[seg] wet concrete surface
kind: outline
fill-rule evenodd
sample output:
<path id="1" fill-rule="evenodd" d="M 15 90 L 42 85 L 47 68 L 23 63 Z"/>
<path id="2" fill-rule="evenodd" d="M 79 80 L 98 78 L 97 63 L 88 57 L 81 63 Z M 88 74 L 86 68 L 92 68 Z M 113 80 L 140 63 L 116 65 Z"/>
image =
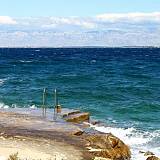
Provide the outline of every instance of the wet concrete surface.
<path id="1" fill-rule="evenodd" d="M 48 141 L 49 143 L 50 149 L 46 149 L 51 152 L 53 151 L 56 145 L 58 149 L 59 147 L 59 153 L 61 149 L 61 154 L 66 153 L 67 155 L 71 155 L 66 159 L 73 159 L 76 157 L 77 160 L 82 159 L 91 159 L 92 155 L 89 154 L 85 147 L 86 141 L 82 138 L 80 138 L 76 136 L 73 136 L 72 133 L 80 129 L 81 129 L 82 126 L 71 123 L 65 122 L 62 117 L 72 111 L 67 109 L 62 110 L 62 113 L 57 115 L 55 118 L 53 112 L 50 111 L 52 110 L 48 110 L 45 117 L 42 116 L 42 110 L 40 109 L 0 109 L 0 132 L 4 138 L 9 139 L 7 138 L 20 137 L 25 137 L 23 138 L 18 138 L 20 139 L 24 139 L 31 138 L 34 143 L 37 138 L 39 141 L 39 143 L 44 143 L 42 142 Z M 41 145 L 42 149 L 45 148 L 46 145 Z"/>

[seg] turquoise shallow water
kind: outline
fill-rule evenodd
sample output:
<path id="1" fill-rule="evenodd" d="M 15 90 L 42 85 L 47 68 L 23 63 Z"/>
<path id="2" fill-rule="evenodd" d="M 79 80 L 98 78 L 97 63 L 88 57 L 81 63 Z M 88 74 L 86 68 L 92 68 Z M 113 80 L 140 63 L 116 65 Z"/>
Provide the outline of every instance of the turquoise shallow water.
<path id="1" fill-rule="evenodd" d="M 89 111 L 94 118 L 104 121 L 109 128 L 97 128 L 102 131 L 110 131 L 118 133 L 123 137 L 128 138 L 127 143 L 131 143 L 136 153 L 136 148 L 140 149 L 140 146 L 147 149 L 151 146 L 156 153 L 160 151 L 160 83 L 160 49 L 156 48 L 73 48 L 49 49 L 51 48 L 37 49 L 15 49 L 8 49 L 0 48 L 0 108 L 15 107 L 40 107 L 42 103 L 42 91 L 45 86 L 48 90 L 47 103 L 50 108 L 53 107 L 54 103 L 53 97 L 54 89 L 57 88 L 59 93 L 59 100 L 62 105 L 68 108 L 78 108 L 85 111 Z M 138 139 L 132 139 L 128 137 L 140 138 Z M 138 144 L 138 142 L 134 144 L 135 141 L 140 141 Z"/>

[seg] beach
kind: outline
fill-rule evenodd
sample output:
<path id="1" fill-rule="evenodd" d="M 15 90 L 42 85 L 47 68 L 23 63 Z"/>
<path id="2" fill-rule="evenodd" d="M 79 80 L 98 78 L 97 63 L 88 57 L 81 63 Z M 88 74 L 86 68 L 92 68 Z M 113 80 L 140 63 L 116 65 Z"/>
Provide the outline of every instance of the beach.
<path id="1" fill-rule="evenodd" d="M 9 156 L 18 153 L 18 158 L 23 159 L 28 159 L 30 160 L 35 159 L 39 160 L 38 159 L 48 160 L 48 159 L 52 160 L 73 159 L 71 160 L 81 159 L 81 155 L 80 152 L 75 149 L 71 146 L 65 144 L 52 141 L 47 142 L 45 139 L 40 139 L 23 137 L 19 136 L 15 137 L 5 138 L 2 136 L 1 135 L 0 142 L 1 146 L 0 147 L 0 158 L 1 160 L 9 158 Z M 70 155 L 69 157 L 67 156 Z"/>

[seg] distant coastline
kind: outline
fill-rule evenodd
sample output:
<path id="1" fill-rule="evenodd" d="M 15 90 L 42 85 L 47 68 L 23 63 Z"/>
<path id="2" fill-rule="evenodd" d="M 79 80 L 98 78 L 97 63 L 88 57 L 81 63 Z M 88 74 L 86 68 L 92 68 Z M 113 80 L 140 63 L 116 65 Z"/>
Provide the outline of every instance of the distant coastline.
<path id="1" fill-rule="evenodd" d="M 57 48 L 160 48 L 160 46 L 57 46 L 53 47 L 47 46 L 14 46 L 16 47 L 10 46 L 3 46 L 5 47 L 1 46 L 0 45 L 0 49 L 7 48 L 32 48 L 36 49 L 47 48 L 54 48 L 52 49 Z"/>

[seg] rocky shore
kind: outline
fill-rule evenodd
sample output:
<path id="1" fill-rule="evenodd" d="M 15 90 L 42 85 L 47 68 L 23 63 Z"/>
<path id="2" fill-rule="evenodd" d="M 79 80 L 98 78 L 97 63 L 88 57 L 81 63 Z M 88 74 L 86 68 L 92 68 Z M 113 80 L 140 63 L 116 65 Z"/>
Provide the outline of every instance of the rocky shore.
<path id="1" fill-rule="evenodd" d="M 19 158 L 24 159 L 44 159 L 63 160 L 95 160 L 101 159 L 114 160 L 131 160 L 131 154 L 129 146 L 128 146 L 117 137 L 116 137 L 110 133 L 106 134 L 103 134 L 93 130 L 87 125 L 89 123 L 83 123 L 89 121 L 90 117 L 89 113 L 82 113 L 79 111 L 63 109 L 55 118 L 51 112 L 46 113 L 45 117 L 42 117 L 41 110 L 35 109 L 6 109 L 0 110 L 0 159 L 6 159 L 10 155 L 18 152 Z"/>

